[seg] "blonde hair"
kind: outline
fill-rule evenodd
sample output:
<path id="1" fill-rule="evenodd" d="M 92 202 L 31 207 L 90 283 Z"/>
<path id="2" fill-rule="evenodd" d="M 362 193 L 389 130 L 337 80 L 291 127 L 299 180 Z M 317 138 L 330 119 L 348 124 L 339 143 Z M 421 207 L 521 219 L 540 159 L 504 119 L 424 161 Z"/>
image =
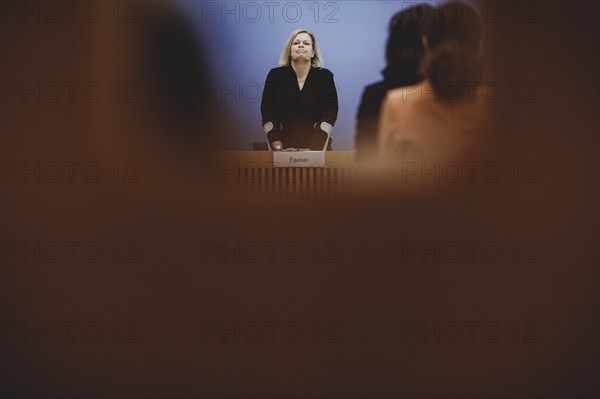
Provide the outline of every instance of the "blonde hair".
<path id="1" fill-rule="evenodd" d="M 322 58 L 317 44 L 315 35 L 311 32 L 305 29 L 298 29 L 293 31 L 285 43 L 279 59 L 279 66 L 286 66 L 290 65 L 291 59 L 291 48 L 293 41 L 298 34 L 303 33 L 307 33 L 311 37 L 314 55 L 314 56 L 311 60 L 311 67 L 319 67 L 322 63 Z"/>

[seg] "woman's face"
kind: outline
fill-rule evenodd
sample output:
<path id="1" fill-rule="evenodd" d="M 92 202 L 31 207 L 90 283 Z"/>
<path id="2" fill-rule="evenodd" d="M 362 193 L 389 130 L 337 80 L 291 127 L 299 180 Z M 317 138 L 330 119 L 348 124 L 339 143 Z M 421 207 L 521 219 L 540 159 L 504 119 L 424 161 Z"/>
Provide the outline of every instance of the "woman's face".
<path id="1" fill-rule="evenodd" d="M 310 62 L 314 54 L 313 43 L 310 35 L 306 33 L 300 33 L 292 40 L 291 53 L 291 57 L 293 61 L 306 61 Z"/>

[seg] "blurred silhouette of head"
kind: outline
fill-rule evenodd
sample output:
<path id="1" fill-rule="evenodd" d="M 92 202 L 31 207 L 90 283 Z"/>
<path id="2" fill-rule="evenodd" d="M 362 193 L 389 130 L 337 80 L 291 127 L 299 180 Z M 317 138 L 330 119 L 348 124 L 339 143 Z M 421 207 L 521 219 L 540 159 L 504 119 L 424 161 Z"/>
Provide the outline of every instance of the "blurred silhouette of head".
<path id="1" fill-rule="evenodd" d="M 410 80 L 412 81 L 419 80 L 419 69 L 425 53 L 425 48 L 423 44 L 422 38 L 426 31 L 428 20 L 432 18 L 435 10 L 433 7 L 427 4 L 419 4 L 408 8 L 395 14 L 390 21 L 388 30 L 389 34 L 386 46 L 386 60 L 387 66 L 383 72 L 386 80 L 403 81 Z"/>
<path id="2" fill-rule="evenodd" d="M 179 9 L 169 3 L 145 4 L 139 57 L 143 66 L 144 87 L 147 96 L 151 96 L 151 103 L 155 108 L 148 111 L 150 116 L 156 119 L 157 125 L 164 126 L 163 132 L 168 133 L 171 139 L 185 146 L 191 145 L 205 149 L 210 149 L 221 146 L 225 130 L 219 114 L 218 105 L 213 97 L 206 95 L 207 87 L 213 86 L 204 51 L 190 23 Z"/>
<path id="3" fill-rule="evenodd" d="M 481 60 L 478 54 L 481 35 L 481 25 L 480 18 L 472 7 L 458 2 L 450 2 L 440 6 L 435 18 L 431 20 L 426 33 L 426 43 L 428 50 L 423 62 L 422 73 L 431 83 L 442 100 L 446 91 L 452 85 L 462 85 L 469 82 L 481 83 L 482 72 Z"/>

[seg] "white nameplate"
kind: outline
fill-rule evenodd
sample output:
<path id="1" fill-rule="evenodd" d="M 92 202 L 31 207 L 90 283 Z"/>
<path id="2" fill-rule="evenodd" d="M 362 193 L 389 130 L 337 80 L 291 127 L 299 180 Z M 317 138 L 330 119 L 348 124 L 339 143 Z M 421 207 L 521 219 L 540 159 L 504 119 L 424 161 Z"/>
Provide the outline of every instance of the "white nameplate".
<path id="1" fill-rule="evenodd" d="M 274 151 L 273 154 L 273 167 L 325 167 L 325 151 L 300 151 L 296 152 Z"/>

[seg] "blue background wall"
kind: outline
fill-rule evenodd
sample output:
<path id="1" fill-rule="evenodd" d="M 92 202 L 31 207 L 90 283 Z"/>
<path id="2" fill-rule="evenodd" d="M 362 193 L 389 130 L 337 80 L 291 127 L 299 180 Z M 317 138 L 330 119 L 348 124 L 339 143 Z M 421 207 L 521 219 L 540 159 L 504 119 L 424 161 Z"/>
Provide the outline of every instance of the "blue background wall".
<path id="1" fill-rule="evenodd" d="M 364 86 L 381 79 L 380 71 L 385 67 L 384 52 L 388 23 L 392 15 L 400 10 L 422 2 L 349 0 L 333 2 L 329 1 L 196 1 L 179 3 L 197 31 L 213 74 L 212 81 L 206 84 L 204 94 L 208 98 L 217 99 L 228 115 L 228 119 L 235 127 L 234 149 L 247 150 L 251 149 L 252 142 L 265 140 L 261 125 L 260 103 L 264 82 L 269 69 L 278 66 L 278 59 L 284 43 L 291 32 L 299 28 L 305 28 L 314 32 L 324 60 L 324 66 L 333 72 L 338 91 L 340 110 L 333 134 L 334 150 L 354 150 L 355 117 Z M 440 2 L 422 1 L 435 5 Z"/>

